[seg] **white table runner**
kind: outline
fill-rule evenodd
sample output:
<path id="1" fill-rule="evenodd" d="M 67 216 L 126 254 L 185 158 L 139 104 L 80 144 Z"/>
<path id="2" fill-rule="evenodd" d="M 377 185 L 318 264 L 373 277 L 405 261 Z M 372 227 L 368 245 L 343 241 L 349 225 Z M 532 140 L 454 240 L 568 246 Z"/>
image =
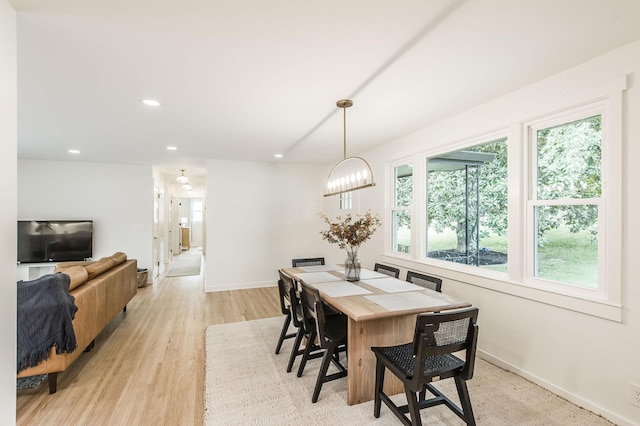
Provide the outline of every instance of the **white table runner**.
<path id="1" fill-rule="evenodd" d="M 308 284 L 323 282 L 336 281 L 343 281 L 343 278 L 329 273 L 329 272 L 322 271 L 320 272 L 308 272 L 296 274 L 299 279 Z"/>
<path id="2" fill-rule="evenodd" d="M 337 265 L 333 264 L 334 265 L 312 265 L 300 267 L 298 267 L 302 270 L 307 273 L 314 272 L 331 271 L 335 271 L 343 269 L 343 268 Z"/>
<path id="3" fill-rule="evenodd" d="M 311 284 L 311 286 L 316 288 L 320 291 L 331 297 L 338 297 L 358 295 L 371 294 L 371 292 L 363 288 L 349 282 L 340 280 L 342 281 L 324 282 Z"/>
<path id="4" fill-rule="evenodd" d="M 442 306 L 449 303 L 418 292 L 406 292 L 404 293 L 396 293 L 380 295 L 376 295 L 362 296 L 390 311 L 420 308 L 426 308 Z"/>
<path id="5" fill-rule="evenodd" d="M 388 275 L 370 270 L 366 269 L 361 269 L 361 271 L 360 280 L 369 279 L 373 279 L 389 277 Z M 335 271 L 343 276 L 344 276 L 344 268 L 341 268 L 341 270 Z"/>
<path id="6" fill-rule="evenodd" d="M 366 284 L 375 287 L 388 293 L 392 293 L 424 290 L 424 288 L 414 284 L 391 277 L 384 277 L 386 278 L 381 278 L 365 280 L 360 281 Z"/>

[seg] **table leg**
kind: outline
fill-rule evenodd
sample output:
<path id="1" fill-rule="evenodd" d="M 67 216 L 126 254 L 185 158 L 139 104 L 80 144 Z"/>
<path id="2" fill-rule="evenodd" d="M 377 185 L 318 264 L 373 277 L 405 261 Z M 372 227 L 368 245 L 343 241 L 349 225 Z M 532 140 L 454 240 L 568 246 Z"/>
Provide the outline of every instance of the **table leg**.
<path id="1" fill-rule="evenodd" d="M 373 400 L 375 387 L 375 356 L 371 350 L 371 346 L 390 346 L 405 343 L 412 341 L 414 332 L 416 315 L 399 316 L 366 321 L 355 321 L 349 318 L 348 329 L 348 404 L 352 405 Z M 388 373 L 385 377 L 385 393 L 394 394 L 404 392 L 401 382 L 392 375 Z"/>

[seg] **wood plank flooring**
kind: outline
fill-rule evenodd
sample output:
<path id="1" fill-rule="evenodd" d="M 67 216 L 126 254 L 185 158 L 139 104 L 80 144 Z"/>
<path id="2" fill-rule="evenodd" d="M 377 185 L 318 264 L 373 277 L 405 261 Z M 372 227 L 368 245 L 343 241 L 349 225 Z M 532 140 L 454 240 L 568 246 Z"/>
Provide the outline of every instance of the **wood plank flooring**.
<path id="1" fill-rule="evenodd" d="M 201 425 L 203 416 L 204 360 L 204 335 L 208 325 L 281 316 L 276 287 L 208 293 L 204 293 L 204 275 L 164 278 L 157 283 L 140 289 L 130 302 L 125 313 L 120 313 L 97 337 L 95 347 L 89 352 L 81 355 L 68 370 L 58 374 L 58 392 L 50 396 L 46 380 L 39 388 L 17 391 L 16 420 L 18 425 Z"/>

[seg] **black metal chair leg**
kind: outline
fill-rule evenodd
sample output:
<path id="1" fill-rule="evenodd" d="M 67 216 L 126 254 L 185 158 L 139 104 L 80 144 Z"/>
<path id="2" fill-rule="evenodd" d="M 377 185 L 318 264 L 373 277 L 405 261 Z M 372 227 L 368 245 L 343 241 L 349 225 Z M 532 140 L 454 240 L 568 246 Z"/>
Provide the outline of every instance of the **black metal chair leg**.
<path id="1" fill-rule="evenodd" d="M 379 418 L 381 410 L 381 399 L 380 394 L 383 390 L 384 379 L 385 367 L 380 361 L 376 361 L 376 375 L 375 384 L 374 407 L 374 417 Z"/>
<path id="2" fill-rule="evenodd" d="M 331 362 L 333 355 L 333 350 L 326 349 L 323 356 L 321 365 L 316 382 L 312 398 L 312 402 L 316 403 L 318 399 L 322 386 L 325 380 L 326 374 L 328 370 L 329 365 Z"/>
<path id="3" fill-rule="evenodd" d="M 405 392 L 407 399 L 408 404 L 408 409 L 411 419 L 411 426 L 422 426 L 421 418 L 416 393 L 412 391 L 405 386 Z"/>
<path id="4" fill-rule="evenodd" d="M 464 420 L 467 425 L 475 426 L 475 420 L 466 381 L 460 377 L 455 377 L 455 382 L 461 404 L 461 407 L 464 414 Z"/>
<path id="5" fill-rule="evenodd" d="M 314 332 L 310 334 L 307 340 L 304 352 L 303 351 L 302 357 L 297 374 L 297 377 L 301 377 L 305 368 L 307 360 L 308 360 L 316 339 L 317 334 Z"/>
<path id="6" fill-rule="evenodd" d="M 302 329 L 303 328 L 299 328 L 297 332 L 293 347 L 292 349 L 287 367 L 287 372 L 291 372 L 295 359 L 299 353 L 299 349 L 301 344 L 304 333 Z"/>
<path id="7" fill-rule="evenodd" d="M 284 323 L 277 344 L 275 351 L 275 354 L 279 354 L 282 345 L 284 340 L 287 336 L 287 332 L 291 322 L 291 316 L 289 312 L 288 314 L 286 314 Z"/>

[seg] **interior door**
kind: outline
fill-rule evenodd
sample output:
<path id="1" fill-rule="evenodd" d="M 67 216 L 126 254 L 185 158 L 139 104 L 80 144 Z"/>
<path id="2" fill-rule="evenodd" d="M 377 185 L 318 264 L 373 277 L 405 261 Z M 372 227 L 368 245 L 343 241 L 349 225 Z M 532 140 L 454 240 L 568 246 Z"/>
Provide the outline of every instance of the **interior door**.
<path id="1" fill-rule="evenodd" d="M 153 266 L 152 271 L 149 271 L 153 280 L 156 280 L 162 272 L 164 262 L 162 261 L 164 253 L 164 239 L 162 223 L 162 214 L 163 196 L 159 189 L 159 187 L 154 185 L 154 214 L 153 237 Z"/>

